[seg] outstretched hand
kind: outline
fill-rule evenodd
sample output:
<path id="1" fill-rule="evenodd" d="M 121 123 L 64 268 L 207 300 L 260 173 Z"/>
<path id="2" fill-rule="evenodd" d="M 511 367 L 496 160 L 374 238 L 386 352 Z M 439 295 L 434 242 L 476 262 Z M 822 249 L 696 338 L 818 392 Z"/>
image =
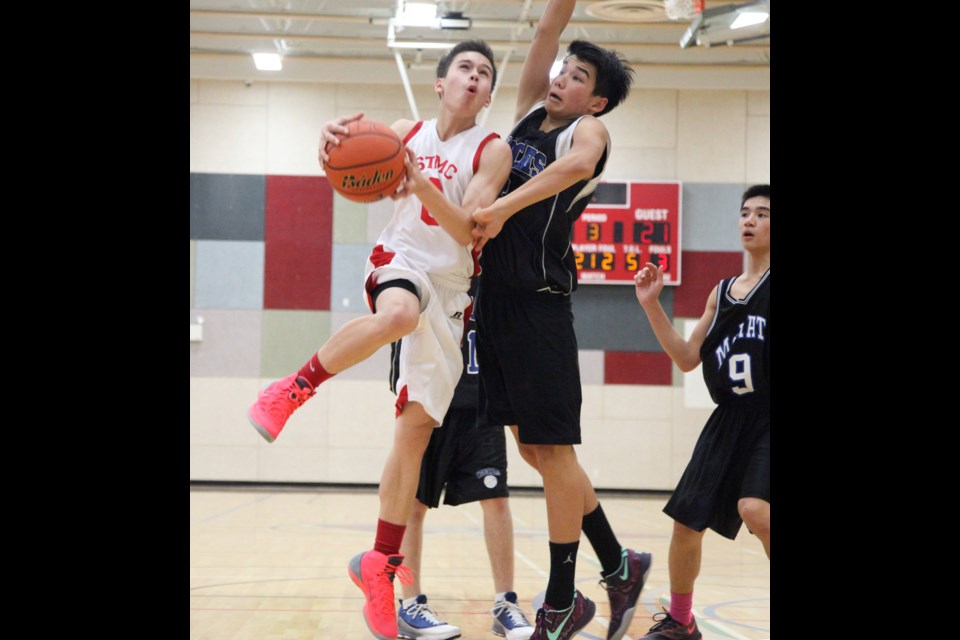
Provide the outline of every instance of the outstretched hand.
<path id="1" fill-rule="evenodd" d="M 648 262 L 645 267 L 637 271 L 634 277 L 635 289 L 636 298 L 642 307 L 657 301 L 664 285 L 663 271 L 661 267 Z"/>
<path id="2" fill-rule="evenodd" d="M 319 161 L 322 167 L 329 158 L 327 150 L 329 145 L 340 145 L 340 138 L 349 135 L 349 130 L 346 125 L 352 122 L 363 118 L 365 113 L 361 112 L 354 115 L 339 118 L 326 122 L 323 126 L 321 134 L 318 155 Z"/>
<path id="3" fill-rule="evenodd" d="M 488 240 L 496 237 L 502 229 L 505 221 L 506 220 L 496 212 L 495 203 L 487 207 L 478 209 L 472 215 L 475 226 L 472 232 L 475 243 L 480 242 L 484 243 Z"/>

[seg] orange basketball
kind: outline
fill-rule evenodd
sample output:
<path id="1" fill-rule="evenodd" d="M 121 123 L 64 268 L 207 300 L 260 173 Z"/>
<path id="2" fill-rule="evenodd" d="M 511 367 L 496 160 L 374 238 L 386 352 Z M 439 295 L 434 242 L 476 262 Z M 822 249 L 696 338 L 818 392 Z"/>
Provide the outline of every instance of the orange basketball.
<path id="1" fill-rule="evenodd" d="M 372 120 L 361 119 L 346 125 L 350 133 L 346 136 L 340 136 L 340 145 L 327 145 L 328 160 L 324 165 L 326 176 L 333 189 L 349 200 L 357 202 L 375 202 L 395 192 L 404 175 L 405 147 L 397 135 L 388 125 Z"/>

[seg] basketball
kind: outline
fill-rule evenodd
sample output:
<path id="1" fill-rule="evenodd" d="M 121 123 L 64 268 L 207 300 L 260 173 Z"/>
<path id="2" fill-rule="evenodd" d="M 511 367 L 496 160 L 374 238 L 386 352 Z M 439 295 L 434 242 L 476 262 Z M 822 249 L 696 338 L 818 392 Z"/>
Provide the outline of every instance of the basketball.
<path id="1" fill-rule="evenodd" d="M 404 175 L 405 147 L 397 135 L 388 125 L 372 120 L 361 119 L 347 124 L 349 135 L 340 137 L 340 145 L 327 145 L 328 160 L 324 165 L 326 176 L 333 189 L 347 199 L 357 202 L 375 202 L 395 192 Z"/>

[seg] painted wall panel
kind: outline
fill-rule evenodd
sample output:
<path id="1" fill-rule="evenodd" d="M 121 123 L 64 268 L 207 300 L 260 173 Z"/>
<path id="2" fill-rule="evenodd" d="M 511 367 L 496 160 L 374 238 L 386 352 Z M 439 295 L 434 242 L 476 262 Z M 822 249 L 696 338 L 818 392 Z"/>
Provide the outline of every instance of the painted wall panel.
<path id="1" fill-rule="evenodd" d="M 318 157 L 318 151 L 323 123 L 342 114 L 335 113 L 335 100 L 331 92 L 325 91 L 322 85 L 294 83 L 270 83 L 268 92 L 267 135 L 267 173 L 275 175 L 294 175 L 315 176 L 323 173 Z"/>
<path id="2" fill-rule="evenodd" d="M 196 265 L 196 245 L 195 241 L 191 240 L 189 249 L 190 271 L 189 275 L 190 279 L 190 288 L 189 292 L 190 298 L 190 306 L 191 308 L 195 306 L 195 287 Z"/>
<path id="3" fill-rule="evenodd" d="M 600 350 L 587 350 L 581 349 L 579 352 L 579 362 L 581 381 L 581 386 L 596 384 L 602 384 L 604 377 L 604 351 Z"/>
<path id="4" fill-rule="evenodd" d="M 266 201 L 264 292 L 264 309 L 297 309 L 330 310 L 330 298 L 332 223 L 332 190 L 324 178 L 296 176 L 269 176 L 267 180 Z"/>
<path id="5" fill-rule="evenodd" d="M 747 124 L 746 182 L 750 184 L 770 183 L 770 116 L 749 116 Z"/>
<path id="6" fill-rule="evenodd" d="M 373 244 L 334 244 L 333 249 L 333 271 L 331 303 L 331 310 L 340 312 L 369 313 L 365 300 L 363 276 L 366 261 L 373 248 Z"/>
<path id="7" fill-rule="evenodd" d="M 739 184 L 697 184 L 684 184 L 682 200 L 682 211 L 681 234 L 683 250 L 704 251 L 742 251 L 742 246 L 739 236 L 738 227 L 740 200 L 747 185 Z M 682 276 L 686 276 L 685 262 Z"/>
<path id="8" fill-rule="evenodd" d="M 261 312 L 257 310 L 221 310 L 207 309 L 203 310 L 191 309 L 191 321 L 202 319 L 203 333 L 203 341 L 190 343 L 190 376 L 210 376 L 223 378 L 236 377 L 257 377 L 260 371 L 261 343 Z"/>
<path id="9" fill-rule="evenodd" d="M 296 311 L 284 310 L 265 310 L 263 314 L 261 377 L 275 379 L 286 376 L 297 370 L 312 357 L 322 344 L 328 339 L 330 332 L 329 326 L 330 316 L 329 312 Z"/>
<path id="10" fill-rule="evenodd" d="M 703 315 L 707 298 L 711 290 L 721 278 L 741 273 L 743 268 L 743 252 L 711 252 L 683 251 L 683 283 L 677 287 L 674 296 L 674 308 L 672 317 L 698 318 Z"/>
<path id="11" fill-rule="evenodd" d="M 265 175 L 247 175 L 192 173 L 190 177 L 190 238 L 197 240 L 236 240 L 263 241 L 264 235 Z"/>
<path id="12" fill-rule="evenodd" d="M 229 83 L 202 83 L 199 103 L 190 105 L 190 171 L 198 173 L 218 173 L 262 175 L 266 173 L 266 132 L 267 110 L 265 104 L 244 104 L 210 103 L 205 99 L 210 92 L 219 92 L 232 98 L 249 94 L 218 90 L 215 85 L 222 86 Z M 237 83 L 242 91 L 247 91 L 241 83 Z M 253 87 L 250 91 L 259 90 Z"/>
<path id="13" fill-rule="evenodd" d="M 606 126 L 611 136 L 613 149 L 615 154 L 624 149 L 674 149 L 676 145 L 677 127 L 677 108 L 678 92 L 674 90 L 646 90 L 631 93 L 627 100 L 611 112 L 600 117 Z"/>
<path id="14" fill-rule="evenodd" d="M 210 241 L 197 241 L 196 249 L 195 306 L 199 309 L 261 309 L 263 305 L 264 244 L 260 242 Z"/>
<path id="15" fill-rule="evenodd" d="M 334 242 L 340 244 L 373 242 L 373 239 L 367 239 L 367 221 L 369 204 L 355 202 L 348 200 L 335 192 L 333 193 L 334 227 Z M 390 204 L 392 209 L 393 200 Z"/>
<path id="16" fill-rule="evenodd" d="M 605 384 L 644 385 L 662 385 L 666 386 L 672 384 L 671 359 L 664 353 L 624 352 L 607 350 L 605 354 Z"/>
<path id="17" fill-rule="evenodd" d="M 681 92 L 678 107 L 677 172 L 683 182 L 741 183 L 745 180 L 746 126 L 746 91 L 723 91 L 695 90 Z"/>
<path id="18" fill-rule="evenodd" d="M 660 351 L 659 344 L 644 317 L 635 295 L 633 285 L 581 285 L 572 295 L 574 323 L 579 348 L 622 351 Z M 665 309 L 669 308 L 672 287 L 666 287 L 661 297 Z"/>

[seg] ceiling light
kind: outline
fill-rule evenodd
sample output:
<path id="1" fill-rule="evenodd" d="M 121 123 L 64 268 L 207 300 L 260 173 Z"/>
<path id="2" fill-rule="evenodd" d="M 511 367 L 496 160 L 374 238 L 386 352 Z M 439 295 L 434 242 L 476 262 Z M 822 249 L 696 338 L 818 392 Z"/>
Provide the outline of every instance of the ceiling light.
<path id="1" fill-rule="evenodd" d="M 724 44 L 731 45 L 740 42 L 770 37 L 770 0 L 761 0 L 756 2 L 737 5 L 726 5 L 703 10 L 693 20 L 690 26 L 683 35 L 680 41 L 681 48 L 685 48 L 693 44 L 709 47 L 715 44 Z"/>
<path id="2" fill-rule="evenodd" d="M 737 18 L 731 23 L 730 28 L 733 29 L 743 28 L 762 23 L 769 18 L 769 13 L 760 11 L 750 12 L 745 11 L 739 12 Z"/>
<path id="3" fill-rule="evenodd" d="M 421 41 L 394 41 L 388 40 L 388 47 L 397 48 L 422 49 L 444 49 L 451 48 L 458 43 L 453 41 L 447 42 Z"/>
<path id="4" fill-rule="evenodd" d="M 436 4 L 430 3 L 404 2 L 402 9 L 397 15 L 396 21 L 399 26 L 420 27 L 437 27 L 437 8 Z"/>
<path id="5" fill-rule="evenodd" d="M 449 12 L 440 17 L 439 26 L 442 29 L 446 29 L 463 30 L 470 29 L 472 22 L 470 18 L 464 18 L 462 12 Z"/>
<path id="6" fill-rule="evenodd" d="M 280 55 L 276 53 L 253 53 L 254 62 L 257 69 L 263 71 L 277 71 L 282 70 L 282 60 Z"/>

